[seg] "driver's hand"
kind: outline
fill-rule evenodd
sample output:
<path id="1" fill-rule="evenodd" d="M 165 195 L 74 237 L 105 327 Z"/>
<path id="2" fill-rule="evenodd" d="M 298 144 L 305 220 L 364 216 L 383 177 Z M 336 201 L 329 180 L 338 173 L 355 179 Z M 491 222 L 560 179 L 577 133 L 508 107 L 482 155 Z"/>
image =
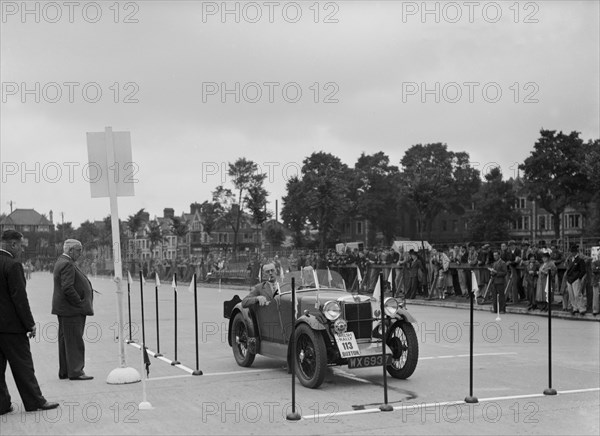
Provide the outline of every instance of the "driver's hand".
<path id="1" fill-rule="evenodd" d="M 257 299 L 257 303 L 258 301 L 259 306 L 265 306 L 269 304 L 269 302 L 266 297 L 262 296 L 258 296 Z"/>
<path id="2" fill-rule="evenodd" d="M 28 333 L 27 336 L 30 338 L 35 338 L 37 328 L 35 324 Z"/>

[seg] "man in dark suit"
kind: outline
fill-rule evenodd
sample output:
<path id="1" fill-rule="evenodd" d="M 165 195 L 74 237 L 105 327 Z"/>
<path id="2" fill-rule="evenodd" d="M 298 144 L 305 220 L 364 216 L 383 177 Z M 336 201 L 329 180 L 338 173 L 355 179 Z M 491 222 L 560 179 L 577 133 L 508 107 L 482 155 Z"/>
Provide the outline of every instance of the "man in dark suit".
<path id="1" fill-rule="evenodd" d="M 268 305 L 274 298 L 277 293 L 276 280 L 276 269 L 275 264 L 269 263 L 264 265 L 262 270 L 265 281 L 256 285 L 242 301 L 242 307 L 248 308 L 255 304 L 262 306 Z"/>
<path id="2" fill-rule="evenodd" d="M 36 326 L 30 308 L 26 291 L 26 281 L 22 265 L 17 259 L 21 253 L 22 234 L 13 230 L 8 230 L 2 233 L 0 245 L 0 416 L 12 411 L 11 400 L 5 379 L 6 363 L 10 364 L 14 379 L 26 411 L 47 410 L 56 408 L 60 404 L 47 402 L 42 394 L 35 375 L 33 362 L 28 338 L 33 338 L 36 334 Z"/>
<path id="3" fill-rule="evenodd" d="M 52 303 L 52 314 L 57 315 L 59 327 L 58 337 L 59 353 L 59 379 L 90 380 L 94 377 L 86 375 L 84 371 L 85 359 L 85 347 L 83 339 L 86 317 L 93 315 L 93 291 L 91 283 L 83 272 L 78 267 L 75 262 L 80 257 L 83 247 L 80 242 L 74 239 L 69 239 L 64 242 L 63 253 L 58 259 L 54 268 L 54 289 Z"/>
<path id="4" fill-rule="evenodd" d="M 505 297 L 505 292 L 507 269 L 507 265 L 501 258 L 500 250 L 494 250 L 493 253 L 494 262 L 489 270 L 492 277 L 492 301 L 493 307 L 492 312 L 497 312 L 498 308 L 496 304 L 500 303 L 500 313 L 505 313 L 506 308 Z"/>
<path id="5" fill-rule="evenodd" d="M 567 283 L 568 296 L 572 306 L 572 311 L 573 315 L 577 314 L 578 312 L 584 315 L 587 309 L 587 300 L 585 290 L 582 291 L 582 284 L 583 278 L 586 274 L 586 266 L 584 261 L 579 254 L 578 245 L 573 245 L 570 250 L 572 256 L 572 260 L 568 265 L 566 272 L 565 272 Z"/>

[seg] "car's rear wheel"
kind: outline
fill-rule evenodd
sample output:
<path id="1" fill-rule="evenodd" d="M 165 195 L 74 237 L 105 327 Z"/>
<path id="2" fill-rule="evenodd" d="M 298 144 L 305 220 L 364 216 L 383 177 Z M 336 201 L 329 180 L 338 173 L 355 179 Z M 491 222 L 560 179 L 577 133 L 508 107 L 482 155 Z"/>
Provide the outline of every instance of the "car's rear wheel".
<path id="1" fill-rule="evenodd" d="M 300 324 L 295 331 L 296 353 L 295 358 L 296 374 L 302 385 L 309 388 L 316 388 L 320 386 L 324 380 L 327 363 L 327 355 L 325 343 L 322 335 L 305 324 Z"/>
<path id="2" fill-rule="evenodd" d="M 390 332 L 386 332 L 387 339 L 386 343 L 390 350 L 392 355 L 392 363 L 385 368 L 392 377 L 400 379 L 405 379 L 411 376 L 416 368 L 418 360 L 418 342 L 416 333 L 413 326 L 408 322 L 402 321 L 398 321 L 391 326 Z"/>
<path id="3" fill-rule="evenodd" d="M 251 367 L 256 355 L 249 350 L 248 339 L 248 330 L 245 319 L 241 313 L 237 313 L 233 319 L 231 331 L 231 341 L 234 357 L 238 365 L 245 367 Z"/>

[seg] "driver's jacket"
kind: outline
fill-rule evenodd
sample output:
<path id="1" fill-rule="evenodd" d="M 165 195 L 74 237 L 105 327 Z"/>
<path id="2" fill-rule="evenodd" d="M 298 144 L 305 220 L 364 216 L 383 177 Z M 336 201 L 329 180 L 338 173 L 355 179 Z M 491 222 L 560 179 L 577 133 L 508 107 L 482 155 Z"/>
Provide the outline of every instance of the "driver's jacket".
<path id="1" fill-rule="evenodd" d="M 268 281 L 264 281 L 264 282 L 257 284 L 242 301 L 242 307 L 247 308 L 258 302 L 257 297 L 260 296 L 264 296 L 268 301 L 272 301 L 277 293 L 278 292 L 275 284 L 271 285 Z"/>

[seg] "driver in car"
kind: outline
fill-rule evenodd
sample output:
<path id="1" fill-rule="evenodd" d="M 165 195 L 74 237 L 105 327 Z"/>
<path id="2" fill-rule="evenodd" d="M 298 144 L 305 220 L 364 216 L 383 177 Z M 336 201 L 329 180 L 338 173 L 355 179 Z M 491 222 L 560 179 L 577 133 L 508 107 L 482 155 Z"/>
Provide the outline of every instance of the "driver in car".
<path id="1" fill-rule="evenodd" d="M 263 273 L 262 277 L 267 279 L 265 281 L 256 285 L 242 301 L 242 307 L 247 308 L 255 304 L 262 306 L 268 305 L 274 298 L 278 292 L 278 288 L 276 284 L 276 266 L 272 263 L 268 263 L 263 266 Z"/>

